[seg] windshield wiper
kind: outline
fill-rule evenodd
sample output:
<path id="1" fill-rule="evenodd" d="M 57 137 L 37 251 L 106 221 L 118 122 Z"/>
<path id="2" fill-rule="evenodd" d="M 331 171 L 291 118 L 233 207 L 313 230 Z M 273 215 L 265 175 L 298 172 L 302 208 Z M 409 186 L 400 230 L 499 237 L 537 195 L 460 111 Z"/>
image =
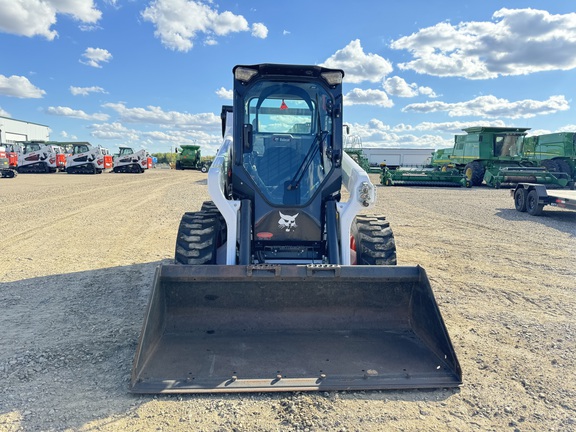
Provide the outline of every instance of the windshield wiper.
<path id="1" fill-rule="evenodd" d="M 307 153 L 292 179 L 288 184 L 287 189 L 290 190 L 297 189 L 306 171 L 320 150 L 325 139 L 328 133 L 327 131 L 322 131 L 316 135 Z"/>

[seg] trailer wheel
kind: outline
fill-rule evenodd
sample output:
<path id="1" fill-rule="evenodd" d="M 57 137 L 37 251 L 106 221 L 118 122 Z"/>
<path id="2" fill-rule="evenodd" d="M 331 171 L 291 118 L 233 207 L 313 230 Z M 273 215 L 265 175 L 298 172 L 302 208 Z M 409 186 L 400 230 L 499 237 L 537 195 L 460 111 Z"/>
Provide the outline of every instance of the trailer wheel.
<path id="1" fill-rule="evenodd" d="M 474 161 L 467 164 L 464 169 L 464 172 L 467 179 L 470 180 L 473 186 L 480 186 L 484 180 L 485 169 L 479 161 Z"/>
<path id="2" fill-rule="evenodd" d="M 223 230 L 221 224 L 221 218 L 218 213 L 211 211 L 201 211 L 197 212 L 188 212 L 183 215 L 178 231 L 175 252 L 175 259 L 176 263 L 188 265 L 217 264 L 217 253 L 218 247 L 224 243 Z"/>
<path id="3" fill-rule="evenodd" d="M 203 174 L 204 173 L 208 172 L 208 167 L 206 165 L 202 165 L 200 170 Z"/>
<path id="4" fill-rule="evenodd" d="M 515 207 L 517 211 L 522 212 L 526 212 L 527 210 L 526 206 L 527 196 L 527 190 L 523 187 L 518 187 L 514 193 L 514 197 Z"/>
<path id="5" fill-rule="evenodd" d="M 356 265 L 397 265 L 396 248 L 393 233 L 388 221 L 381 215 L 360 215 L 355 218 L 351 228 L 351 249 L 356 252 Z"/>
<path id="6" fill-rule="evenodd" d="M 539 198 L 538 193 L 534 188 L 527 194 L 526 205 L 526 211 L 531 215 L 536 216 L 541 214 L 543 210 L 544 204 L 539 204 Z"/>

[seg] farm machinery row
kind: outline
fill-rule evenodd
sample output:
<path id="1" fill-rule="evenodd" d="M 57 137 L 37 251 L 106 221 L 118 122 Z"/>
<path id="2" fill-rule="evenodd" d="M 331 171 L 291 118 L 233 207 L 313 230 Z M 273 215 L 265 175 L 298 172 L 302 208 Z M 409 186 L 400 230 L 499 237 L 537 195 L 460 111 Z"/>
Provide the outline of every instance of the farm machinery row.
<path id="1" fill-rule="evenodd" d="M 94 146 L 87 142 L 80 142 L 28 141 L 30 142 L 12 143 L 2 145 L 0 153 L 0 164 L 2 168 L 2 177 L 13 177 L 18 173 L 45 173 L 66 172 L 70 174 L 98 174 L 108 170 L 120 173 L 130 172 L 135 173 L 141 173 L 152 165 L 152 159 L 145 150 L 134 151 L 131 147 L 120 147 L 119 153 L 113 156 L 108 149 L 98 146 Z"/>
<path id="2" fill-rule="evenodd" d="M 484 183 L 490 187 L 512 186 L 521 182 L 526 182 L 545 185 L 550 188 L 573 188 L 576 174 L 576 133 L 567 132 L 525 137 L 529 128 L 483 127 L 463 128 L 467 135 L 455 135 L 453 148 L 436 150 L 432 155 L 430 163 L 427 167 L 389 169 L 383 164 L 380 176 L 382 185 L 455 186 L 478 186 Z"/>

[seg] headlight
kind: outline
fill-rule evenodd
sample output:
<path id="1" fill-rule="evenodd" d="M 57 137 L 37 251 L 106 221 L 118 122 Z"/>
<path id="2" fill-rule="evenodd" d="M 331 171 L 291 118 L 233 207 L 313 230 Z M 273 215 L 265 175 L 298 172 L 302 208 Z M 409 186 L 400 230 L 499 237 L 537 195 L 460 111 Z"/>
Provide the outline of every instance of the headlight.
<path id="1" fill-rule="evenodd" d="M 341 84 L 343 80 L 343 75 L 344 75 L 342 71 L 333 71 L 331 72 L 325 72 L 321 73 L 322 78 L 324 78 L 328 84 L 332 86 L 333 85 Z"/>
<path id="2" fill-rule="evenodd" d="M 254 76 L 258 74 L 258 71 L 253 69 L 242 67 L 237 67 L 234 72 L 235 78 L 235 79 L 240 81 L 247 82 L 251 80 Z"/>

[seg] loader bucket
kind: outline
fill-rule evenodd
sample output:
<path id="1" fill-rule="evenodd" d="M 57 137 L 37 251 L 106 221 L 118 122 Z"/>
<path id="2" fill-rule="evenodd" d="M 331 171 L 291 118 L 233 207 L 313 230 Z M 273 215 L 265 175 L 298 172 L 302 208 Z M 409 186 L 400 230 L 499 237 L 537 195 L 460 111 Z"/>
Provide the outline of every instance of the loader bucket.
<path id="1" fill-rule="evenodd" d="M 401 389 L 455 387 L 461 384 L 461 370 L 425 272 L 421 267 L 395 266 L 270 265 L 248 266 L 205 266 L 163 265 L 157 268 L 154 285 L 134 361 L 130 388 L 133 393 L 198 393 Z"/>

